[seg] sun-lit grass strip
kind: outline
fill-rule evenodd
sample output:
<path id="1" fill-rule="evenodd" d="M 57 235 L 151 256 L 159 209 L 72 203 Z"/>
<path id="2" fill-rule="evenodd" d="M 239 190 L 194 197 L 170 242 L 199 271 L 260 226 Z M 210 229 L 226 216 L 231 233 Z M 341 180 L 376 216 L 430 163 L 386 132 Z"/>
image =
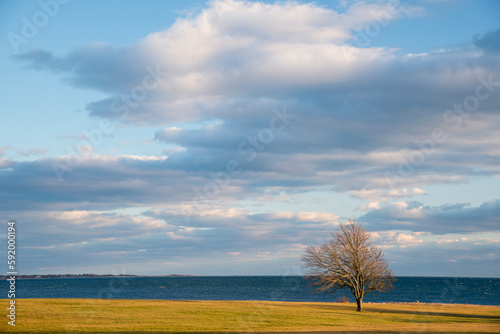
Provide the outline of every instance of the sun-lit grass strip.
<path id="1" fill-rule="evenodd" d="M 355 304 L 339 303 L 319 303 L 252 301 L 189 301 L 141 300 L 62 299 L 17 299 L 16 304 L 16 328 L 8 325 L 6 315 L 0 325 L 0 332 L 72 333 L 77 332 L 193 332 L 298 332 L 343 331 L 412 332 L 500 332 L 500 306 L 447 305 L 425 304 L 365 304 L 365 312 L 356 312 Z M 0 304 L 6 306 L 9 300 L 3 299 Z"/>

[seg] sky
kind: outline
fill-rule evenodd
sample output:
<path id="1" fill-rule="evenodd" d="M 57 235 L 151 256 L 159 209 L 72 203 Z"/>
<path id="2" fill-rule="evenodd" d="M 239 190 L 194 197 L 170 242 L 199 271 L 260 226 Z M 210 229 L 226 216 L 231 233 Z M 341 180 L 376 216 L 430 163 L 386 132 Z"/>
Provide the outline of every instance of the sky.
<path id="1" fill-rule="evenodd" d="M 500 1 L 425 0 L 407 1 L 194 1 L 38 0 L 0 2 L 0 90 L 2 95 L 0 143 L 0 217 L 17 220 L 18 270 L 20 274 L 80 273 L 161 275 L 168 274 L 220 275 L 302 275 L 301 259 L 306 247 L 325 242 L 340 224 L 356 218 L 370 233 L 372 242 L 382 249 L 395 275 L 500 277 Z M 0 251 L 6 256 L 7 227 L 0 234 Z"/>

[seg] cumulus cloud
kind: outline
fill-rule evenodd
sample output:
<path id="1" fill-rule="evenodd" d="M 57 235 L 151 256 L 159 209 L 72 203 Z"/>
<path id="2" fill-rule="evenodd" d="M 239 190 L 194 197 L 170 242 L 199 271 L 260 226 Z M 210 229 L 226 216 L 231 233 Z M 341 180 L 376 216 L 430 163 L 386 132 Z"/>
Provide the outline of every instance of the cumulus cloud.
<path id="1" fill-rule="evenodd" d="M 278 258 L 292 247 L 294 254 L 335 226 L 342 218 L 334 213 L 300 212 L 249 213 L 240 207 L 243 200 L 300 202 L 302 193 L 321 188 L 344 193 L 367 202 L 359 207 L 371 231 L 402 230 L 385 236 L 384 246 L 397 247 L 407 253 L 426 243 L 418 233 L 448 234 L 498 231 L 499 203 L 496 199 L 475 208 L 458 203 L 434 208 L 411 200 L 411 196 L 426 195 L 426 185 L 463 182 L 472 176 L 500 176 L 499 125 L 500 79 L 497 29 L 455 46 L 416 55 L 395 48 L 358 46 L 355 31 L 373 25 L 423 14 L 423 8 L 391 2 L 352 2 L 343 10 L 334 10 L 311 3 L 218 0 L 209 2 L 203 10 L 178 20 L 166 30 L 149 34 L 135 43 L 120 48 L 103 42 L 87 45 L 61 56 L 38 50 L 13 57 L 32 69 L 52 72 L 72 86 L 97 90 L 108 97 L 86 104 L 89 115 L 121 122 L 123 127 L 145 126 L 151 129 L 151 142 L 167 146 L 159 155 L 98 154 L 90 142 L 77 148 L 86 154 L 60 156 L 20 162 L 3 157 L 7 147 L 0 148 L 0 209 L 30 211 L 45 218 L 28 217 L 36 224 L 53 226 L 53 232 L 67 225 L 66 246 L 51 238 L 45 243 L 33 242 L 33 247 L 65 247 L 81 251 L 100 245 L 93 253 L 119 257 L 122 253 L 135 260 L 144 255 L 139 244 L 146 244 L 154 262 L 181 251 L 194 257 L 215 251 L 233 257 L 241 253 Z M 137 219 L 112 211 L 128 207 L 138 208 Z M 32 156 L 49 153 L 42 148 L 24 152 Z M 113 234 L 119 224 L 126 232 Z M 272 254 L 262 254 L 262 248 L 271 249 Z M 436 241 L 433 247 L 446 247 Z"/>
<path id="2" fill-rule="evenodd" d="M 368 199 L 374 203 L 388 198 L 410 196 L 402 191 L 434 183 L 460 182 L 473 175 L 498 175 L 498 109 L 500 95 L 496 93 L 500 76 L 495 60 L 477 51 L 472 44 L 413 57 L 388 48 L 361 48 L 351 45 L 354 30 L 381 19 L 392 20 L 423 13 L 421 8 L 387 2 L 374 3 L 356 2 L 342 13 L 316 5 L 291 2 L 270 4 L 229 0 L 210 2 L 200 13 L 179 20 L 167 30 L 150 34 L 136 43 L 123 47 L 116 47 L 102 43 L 84 46 L 60 58 L 42 50 L 15 56 L 20 61 L 26 61 L 31 67 L 56 72 L 73 85 L 93 88 L 110 94 L 110 98 L 90 103 L 87 108 L 91 115 L 116 119 L 133 124 L 174 124 L 180 122 L 210 122 L 210 125 L 185 128 L 170 125 L 153 135 L 157 141 L 179 146 L 164 166 L 175 169 L 212 171 L 222 169 L 224 163 L 239 156 L 238 145 L 250 135 L 254 136 L 269 125 L 273 109 L 286 107 L 296 118 L 283 131 L 274 133 L 271 145 L 267 145 L 257 161 L 244 167 L 262 173 L 263 183 L 280 183 L 270 179 L 279 173 L 283 182 L 313 186 L 332 183 L 337 191 L 350 191 L 356 197 L 364 191 L 379 194 Z M 495 31 L 474 40 L 477 47 L 495 39 Z M 345 48 L 357 49 L 347 58 Z M 481 99 L 474 96 L 479 91 Z"/>
<path id="3" fill-rule="evenodd" d="M 246 263 L 263 259 L 267 261 L 279 261 L 293 257 L 296 262 L 306 245 L 323 239 L 338 222 L 337 216 L 320 212 L 277 212 L 270 214 L 250 214 L 244 210 L 219 208 L 205 211 L 192 219 L 190 226 L 186 225 L 181 213 L 174 206 L 166 207 L 147 210 L 137 208 L 142 214 L 127 213 L 120 210 L 107 211 L 75 210 L 35 210 L 16 213 L 18 221 L 22 223 L 25 230 L 23 234 L 24 250 L 27 259 L 23 265 L 32 270 L 40 267 L 40 263 L 44 263 L 43 267 L 51 267 L 64 266 L 65 270 L 72 268 L 76 257 L 80 266 L 86 266 L 94 262 L 97 267 L 106 264 L 110 259 L 129 262 L 144 261 L 151 263 L 168 259 L 174 263 L 180 261 L 191 270 L 195 270 L 196 265 L 190 262 L 205 256 L 218 257 L 228 253 L 235 262 L 241 262 L 242 266 Z"/>
<path id="4" fill-rule="evenodd" d="M 30 211 L 16 213 L 25 230 L 23 236 L 25 260 L 22 265 L 38 272 L 66 272 L 79 271 L 75 264 L 75 257 L 79 267 L 92 267 L 94 271 L 118 268 L 108 263 L 125 263 L 129 272 L 140 267 L 143 273 L 154 273 L 155 267 L 168 268 L 176 273 L 179 268 L 184 273 L 216 273 L 228 260 L 232 265 L 232 273 L 252 273 L 248 270 L 259 264 L 270 263 L 269 273 L 280 274 L 289 266 L 299 261 L 306 246 L 323 243 L 340 221 L 335 215 L 321 212 L 275 212 L 267 214 L 253 214 L 241 209 L 219 208 L 205 211 L 192 219 L 192 226 L 187 226 L 175 206 L 143 210 L 141 215 L 115 211 Z M 471 233 L 466 237 L 456 234 L 436 235 L 430 232 L 386 231 L 382 230 L 371 232 L 373 242 L 384 249 L 385 255 L 398 274 L 412 273 L 409 262 L 414 266 L 422 266 L 422 274 L 430 274 L 440 266 L 451 268 L 453 273 L 466 274 L 465 269 L 470 270 L 498 260 L 499 243 L 494 233 L 485 238 L 484 233 Z M 459 270 L 451 265 L 460 264 Z"/>
<path id="5" fill-rule="evenodd" d="M 366 213 L 360 219 L 369 224 L 370 228 L 378 230 L 408 230 L 416 232 L 430 232 L 435 234 L 458 233 L 495 232 L 500 232 L 500 200 L 496 199 L 484 203 L 477 207 L 472 207 L 466 203 L 437 206 L 424 206 L 422 203 L 416 202 L 405 201 L 390 203 L 377 210 Z"/>
<path id="6" fill-rule="evenodd" d="M 283 131 L 275 132 L 270 145 L 266 145 L 258 161 L 247 167 L 259 172 L 303 177 L 309 185 L 334 184 L 337 191 L 383 191 L 379 198 L 370 198 L 371 203 L 384 200 L 405 188 L 415 188 L 434 183 L 460 182 L 473 175 L 498 175 L 498 108 L 500 97 L 497 93 L 500 77 L 494 56 L 485 56 L 471 43 L 414 57 L 395 49 L 356 46 L 353 42 L 354 31 L 368 24 L 422 14 L 422 8 L 388 2 L 356 2 L 341 12 L 312 4 L 291 2 L 267 4 L 258 2 L 223 0 L 211 2 L 199 13 L 180 19 L 165 31 L 152 33 L 136 43 L 123 47 L 116 47 L 102 43 L 85 46 L 61 58 L 41 50 L 16 56 L 19 61 L 26 61 L 31 67 L 57 72 L 73 85 L 93 88 L 109 94 L 108 98 L 87 104 L 90 115 L 114 119 L 137 125 L 166 124 L 165 129 L 156 131 L 154 138 L 159 142 L 178 146 L 179 151 L 171 156 L 167 165 L 184 170 L 195 168 L 210 170 L 223 168 L 221 164 L 237 157 L 239 144 L 249 136 L 255 136 L 269 125 L 273 108 L 286 108 L 296 116 Z M 480 48 L 496 36 L 492 31 L 473 41 Z M 209 123 L 203 126 L 179 127 L 178 122 Z"/>
<path id="7" fill-rule="evenodd" d="M 384 247 L 384 251 L 394 269 L 400 272 L 412 272 L 412 268 L 418 267 L 421 275 L 435 276 L 437 272 L 444 273 L 441 275 L 450 275 L 463 276 L 480 275 L 488 277 L 496 277 L 498 272 L 494 264 L 499 258 L 499 252 L 500 246 L 497 241 L 487 242 L 482 241 L 479 235 L 474 236 L 471 240 L 450 235 L 442 238 L 423 237 L 415 236 L 420 241 L 406 245 L 402 244 L 396 245 L 389 243 Z M 498 233 L 492 236 L 498 239 Z"/>
<path id="8" fill-rule="evenodd" d="M 123 117 L 113 105 L 114 97 L 133 94 L 134 87 L 144 86 L 154 71 L 162 82 L 148 93 L 147 99 L 124 119 L 133 122 L 155 121 L 159 118 L 164 122 L 190 121 L 213 117 L 238 117 L 233 112 L 234 100 L 260 97 L 274 97 L 285 89 L 296 93 L 298 86 L 315 90 L 320 85 L 328 84 L 345 86 L 346 82 L 353 84 L 384 63 L 383 59 L 392 58 L 391 51 L 380 48 L 357 49 L 351 65 L 347 62 L 341 44 L 347 42 L 352 36 L 352 30 L 384 17 L 388 21 L 419 12 L 417 8 L 401 5 L 396 7 L 392 4 L 370 4 L 356 3 L 345 12 L 341 13 L 312 4 L 304 4 L 293 2 L 266 4 L 258 2 L 224 0 L 212 2 L 200 13 L 192 17 L 177 20 L 175 24 L 165 31 L 151 34 L 135 44 L 120 48 L 101 43 L 86 46 L 63 57 L 57 57 L 46 51 L 36 51 L 16 56 L 18 60 L 28 62 L 32 68 L 52 71 L 64 75 L 67 81 L 77 86 L 89 87 L 113 94 L 111 98 L 89 104 L 88 109 L 92 115 L 114 118 Z"/>

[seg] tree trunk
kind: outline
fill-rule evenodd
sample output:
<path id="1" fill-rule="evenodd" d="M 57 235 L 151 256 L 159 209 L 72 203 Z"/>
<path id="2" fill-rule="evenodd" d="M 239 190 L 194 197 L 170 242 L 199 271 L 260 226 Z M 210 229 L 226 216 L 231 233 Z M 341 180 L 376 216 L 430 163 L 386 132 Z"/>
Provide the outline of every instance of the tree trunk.
<path id="1" fill-rule="evenodd" d="M 360 312 L 362 311 L 362 298 L 356 298 L 357 307 L 357 311 Z"/>

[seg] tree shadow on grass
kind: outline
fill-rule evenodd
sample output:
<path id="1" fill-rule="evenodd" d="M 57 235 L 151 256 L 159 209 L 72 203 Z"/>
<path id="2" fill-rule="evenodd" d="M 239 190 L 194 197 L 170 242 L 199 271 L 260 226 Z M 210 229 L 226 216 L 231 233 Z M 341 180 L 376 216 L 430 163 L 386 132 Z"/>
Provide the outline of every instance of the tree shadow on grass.
<path id="1" fill-rule="evenodd" d="M 373 312 L 389 314 L 401 314 L 421 316 L 442 317 L 449 317 L 466 320 L 464 321 L 475 319 L 485 320 L 489 323 L 500 323 L 500 316 L 491 315 L 469 314 L 454 313 L 450 312 L 428 311 L 421 310 L 421 311 L 390 309 L 378 308 L 375 306 L 365 305 L 363 309 L 365 310 L 360 314 Z M 338 311 L 343 312 L 347 311 L 347 308 L 340 308 L 335 306 L 323 305 L 314 305 L 313 308 L 326 309 L 334 311 Z M 352 309 L 352 314 L 357 314 L 355 304 Z"/>
<path id="2" fill-rule="evenodd" d="M 487 322 L 496 322 L 500 323 L 500 316 L 489 315 L 467 314 L 446 312 L 432 311 L 418 311 L 404 310 L 390 309 L 392 310 L 375 308 L 370 307 L 368 311 L 375 312 L 383 313 L 402 314 L 414 315 L 423 316 L 444 317 L 461 318 L 459 319 L 469 320 L 473 319 L 490 320 Z"/>

